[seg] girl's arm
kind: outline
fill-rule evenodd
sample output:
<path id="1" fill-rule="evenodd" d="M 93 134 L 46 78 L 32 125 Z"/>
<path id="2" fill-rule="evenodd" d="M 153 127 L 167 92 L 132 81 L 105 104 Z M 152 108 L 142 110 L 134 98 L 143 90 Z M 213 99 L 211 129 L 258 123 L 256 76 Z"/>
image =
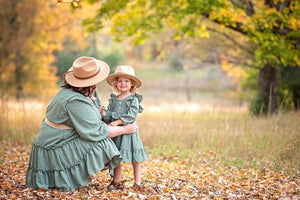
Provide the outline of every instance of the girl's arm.
<path id="1" fill-rule="evenodd" d="M 108 124 L 111 126 L 118 126 L 123 125 L 123 121 L 120 119 L 117 120 L 110 123 Z"/>
<path id="2" fill-rule="evenodd" d="M 106 115 L 106 112 L 104 107 L 103 106 L 99 106 L 98 109 L 100 113 L 102 116 L 103 117 L 107 116 Z"/>

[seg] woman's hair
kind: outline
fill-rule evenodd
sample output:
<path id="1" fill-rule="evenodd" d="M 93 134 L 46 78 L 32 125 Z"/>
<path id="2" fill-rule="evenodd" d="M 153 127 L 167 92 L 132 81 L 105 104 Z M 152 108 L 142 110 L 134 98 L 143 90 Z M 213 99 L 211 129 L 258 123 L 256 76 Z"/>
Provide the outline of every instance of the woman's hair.
<path id="1" fill-rule="evenodd" d="M 120 93 L 120 92 L 117 87 L 118 77 L 115 77 L 113 80 L 112 85 L 114 90 L 118 93 Z M 131 94 L 132 93 L 136 93 L 137 90 L 136 83 L 135 81 L 129 78 L 130 79 L 132 83 L 132 87 L 130 89 Z"/>
<path id="2" fill-rule="evenodd" d="M 96 88 L 96 86 L 94 85 L 86 87 L 75 87 L 69 84 L 65 79 L 65 75 L 64 73 L 63 78 L 64 82 L 63 83 L 61 86 L 61 88 L 66 88 L 71 89 L 76 92 L 80 93 L 85 96 L 88 97 L 90 97 L 94 92 Z"/>

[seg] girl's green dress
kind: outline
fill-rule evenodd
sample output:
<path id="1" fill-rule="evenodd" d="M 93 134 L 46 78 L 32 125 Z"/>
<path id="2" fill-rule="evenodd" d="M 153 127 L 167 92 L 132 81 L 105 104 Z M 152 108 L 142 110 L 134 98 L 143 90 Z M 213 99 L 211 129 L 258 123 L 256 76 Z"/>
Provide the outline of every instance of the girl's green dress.
<path id="1" fill-rule="evenodd" d="M 34 141 L 33 144 L 26 176 L 26 187 L 37 189 L 42 188 L 47 190 L 51 188 L 56 188 L 62 191 L 69 191 L 80 188 L 90 182 L 94 174 L 104 169 L 106 163 L 108 163 L 110 170 L 118 166 L 122 159 L 119 152 L 114 143 L 108 136 L 109 128 L 102 120 L 98 107 L 101 104 L 97 94 L 94 97 L 94 102 L 89 98 L 77 92 L 72 91 L 71 89 L 61 88 L 57 93 L 47 108 L 46 115 L 47 119 L 56 124 L 64 124 L 74 129 L 57 129 L 48 125 L 43 121 L 37 136 Z"/>
<path id="2" fill-rule="evenodd" d="M 103 117 L 104 121 L 111 122 L 120 119 L 124 122 L 123 126 L 124 125 L 135 122 L 137 117 L 137 114 L 142 112 L 143 108 L 140 104 L 143 99 L 141 95 L 135 93 L 130 95 L 126 98 L 118 101 L 118 96 L 112 93 L 109 100 L 109 104 L 107 108 L 105 117 Z M 147 160 L 147 155 L 143 147 L 143 143 L 137 131 L 135 133 L 128 135 L 123 135 L 112 138 L 120 152 L 122 156 L 122 162 L 141 162 Z"/>

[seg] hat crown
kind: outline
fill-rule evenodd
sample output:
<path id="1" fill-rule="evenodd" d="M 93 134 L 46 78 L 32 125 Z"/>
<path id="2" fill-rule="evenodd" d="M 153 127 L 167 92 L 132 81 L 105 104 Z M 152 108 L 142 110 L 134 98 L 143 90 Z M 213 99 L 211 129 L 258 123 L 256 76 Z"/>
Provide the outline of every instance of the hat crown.
<path id="1" fill-rule="evenodd" d="M 108 84 L 113 85 L 117 78 L 121 76 L 124 77 L 128 78 L 132 80 L 136 83 L 136 86 L 137 88 L 141 86 L 142 85 L 142 81 L 137 77 L 135 76 L 135 72 L 133 67 L 126 65 L 118 65 L 116 69 L 114 74 L 109 75 L 106 80 Z"/>
<path id="2" fill-rule="evenodd" d="M 98 64 L 96 59 L 92 57 L 88 57 L 84 56 L 85 57 L 80 57 L 76 59 L 73 63 L 73 73 L 76 78 L 84 79 L 86 78 L 90 78 L 90 77 L 95 75 L 99 72 L 100 68 L 100 67 Z"/>
<path id="3" fill-rule="evenodd" d="M 124 65 L 120 65 L 119 67 L 118 65 L 115 71 L 115 74 L 125 74 L 133 76 L 135 76 L 135 72 L 133 68 L 130 66 Z"/>

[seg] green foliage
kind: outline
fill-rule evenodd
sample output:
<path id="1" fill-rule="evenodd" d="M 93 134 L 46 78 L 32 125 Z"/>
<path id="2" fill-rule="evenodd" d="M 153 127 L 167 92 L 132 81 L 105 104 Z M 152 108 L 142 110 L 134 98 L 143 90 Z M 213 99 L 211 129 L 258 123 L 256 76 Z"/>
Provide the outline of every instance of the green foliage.
<path id="1" fill-rule="evenodd" d="M 113 43 L 109 43 L 109 44 L 100 46 L 103 48 L 97 50 L 96 55 L 97 53 L 96 57 L 106 62 L 110 66 L 110 70 L 112 74 L 113 73 L 115 69 L 116 66 L 121 64 L 125 58 L 124 53 L 123 55 L 123 50 L 120 46 L 120 45 Z"/>
<path id="2" fill-rule="evenodd" d="M 71 67 L 74 60 L 76 58 L 80 56 L 87 55 L 94 56 L 108 63 L 111 68 L 111 71 L 113 71 L 115 66 L 119 65 L 124 58 L 122 54 L 121 53 L 117 51 L 113 52 L 111 52 L 103 56 L 96 56 L 100 53 L 97 53 L 97 55 L 92 55 L 88 53 L 89 51 L 88 49 L 84 51 L 72 52 L 74 53 L 70 55 L 69 52 L 63 51 L 59 52 L 57 56 L 57 65 L 59 70 L 58 71 L 58 76 L 60 77 Z"/>
<path id="3" fill-rule="evenodd" d="M 203 20 L 207 18 L 224 26 L 235 30 L 247 36 L 249 40 L 257 45 L 255 52 L 256 64 L 261 65 L 267 62 L 272 64 L 285 66 L 290 65 L 295 66 L 299 66 L 300 60 L 300 52 L 296 42 L 300 35 L 300 12 L 300 4 L 296 1 L 274 1 L 274 5 L 265 3 L 258 1 L 249 1 L 247 5 L 245 2 L 224 0 L 212 1 L 196 1 L 190 2 L 186 0 L 166 1 L 146 1 L 134 0 L 132 1 L 114 1 L 102 2 L 98 14 L 90 24 L 97 26 L 97 22 L 109 19 L 112 21 L 111 26 L 111 30 L 115 38 L 119 41 L 126 37 L 130 37 L 135 45 L 142 43 L 153 33 L 160 31 L 165 27 L 170 27 L 176 30 L 173 36 L 175 40 L 184 37 L 195 37 L 193 36 L 207 37 L 207 31 L 204 25 Z M 254 11 L 253 7 L 257 8 Z"/>
<path id="4" fill-rule="evenodd" d="M 73 54 L 75 55 L 69 55 L 68 52 L 62 51 L 57 54 L 57 63 L 58 71 L 57 73 L 58 77 L 62 78 L 63 74 L 71 67 L 74 60 L 77 56 L 77 55 Z"/>
<path id="5" fill-rule="evenodd" d="M 71 67 L 74 60 L 75 59 L 80 56 L 92 56 L 104 61 L 108 63 L 108 64 L 111 68 L 111 71 L 113 71 L 115 66 L 119 65 L 124 59 L 124 56 L 121 48 L 117 45 L 113 43 L 109 42 L 106 45 L 105 43 L 101 41 L 101 49 L 98 49 L 93 40 L 95 38 L 100 38 L 100 36 L 98 35 L 94 35 L 86 39 L 87 40 L 89 45 L 88 45 L 83 49 L 75 42 L 68 40 L 64 43 L 64 48 L 62 51 L 58 51 L 56 56 L 57 58 L 57 62 L 58 70 L 57 74 L 61 79 L 63 75 L 70 67 Z"/>
<path id="6" fill-rule="evenodd" d="M 179 71 L 183 70 L 183 65 L 181 61 L 180 62 L 180 57 L 178 55 L 174 54 L 170 56 L 169 60 L 169 64 L 171 68 Z"/>
<path id="7" fill-rule="evenodd" d="M 278 71 L 284 71 L 286 66 L 300 66 L 300 50 L 299 46 L 300 30 L 300 5 L 299 1 L 295 0 L 253 1 L 255 0 L 246 1 L 216 0 L 211 1 L 207 0 L 198 1 L 178 0 L 171 1 L 163 0 L 148 1 L 138 0 L 130 1 L 101 1 L 101 6 L 98 13 L 94 20 L 95 28 L 99 21 L 111 20 L 111 31 L 115 39 L 120 41 L 124 38 L 130 38 L 134 45 L 144 43 L 146 39 L 156 33 L 161 31 L 165 28 L 173 28 L 174 34 L 170 36 L 175 40 L 179 40 L 183 38 L 202 37 L 209 37 L 204 21 L 209 20 L 229 29 L 231 29 L 244 35 L 255 47 L 251 50 L 255 59 L 251 65 L 263 67 L 268 64 L 281 69 Z M 268 109 L 267 105 L 268 99 L 262 99 L 258 96 L 256 101 L 253 104 L 257 112 L 263 108 Z M 257 95 L 268 93 L 268 91 L 258 91 Z M 177 61 L 172 64 L 177 67 Z M 286 87 L 289 91 L 291 87 Z M 259 90 L 263 88 L 256 88 Z M 91 21 L 91 27 L 93 22 Z"/>
<path id="8" fill-rule="evenodd" d="M 108 63 L 111 69 L 111 73 L 113 73 L 115 69 L 115 67 L 121 63 L 124 59 L 124 57 L 120 52 L 116 51 L 114 52 L 110 52 L 112 53 L 108 54 L 102 58 L 104 61 Z"/>
<path id="9" fill-rule="evenodd" d="M 268 98 L 264 98 L 260 95 L 259 95 L 253 100 L 252 101 L 250 105 L 250 112 L 254 114 L 255 115 L 268 114 L 269 108 L 268 110 L 269 106 L 268 107 L 269 103 L 269 99 Z"/>
<path id="10" fill-rule="evenodd" d="M 285 109 L 289 109 L 293 108 L 300 109 L 300 78 L 299 80 L 300 74 L 300 67 L 292 67 L 290 66 L 285 68 L 285 70 L 282 70 L 279 75 L 280 76 L 278 86 L 278 91 L 281 105 L 280 106 Z"/>

